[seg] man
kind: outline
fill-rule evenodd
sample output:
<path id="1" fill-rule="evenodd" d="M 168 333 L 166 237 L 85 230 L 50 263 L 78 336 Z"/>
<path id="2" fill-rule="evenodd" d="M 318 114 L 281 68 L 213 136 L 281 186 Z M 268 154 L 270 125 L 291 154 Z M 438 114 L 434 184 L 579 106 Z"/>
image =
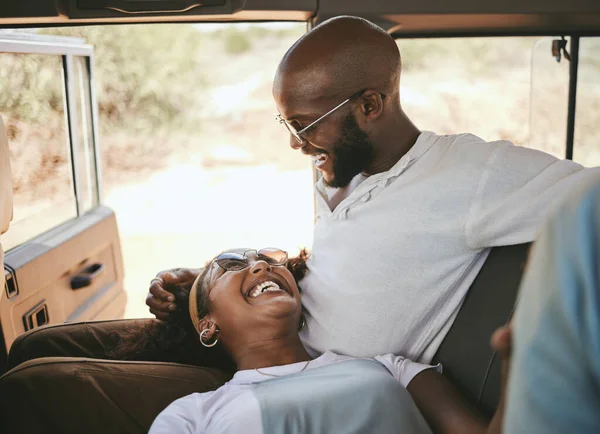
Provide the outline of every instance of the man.
<path id="1" fill-rule="evenodd" d="M 340 17 L 319 25 L 294 44 L 282 59 L 274 79 L 273 94 L 280 113 L 279 122 L 289 130 L 292 147 L 311 157 L 322 176 L 316 186 L 317 218 L 308 273 L 301 283 L 307 323 L 302 333 L 303 342 L 314 355 L 329 350 L 359 357 L 391 352 L 429 363 L 448 331 L 467 292 L 493 246 L 531 242 L 550 210 L 568 195 L 577 184 L 598 170 L 583 169 L 580 165 L 504 141 L 488 142 L 469 134 L 444 136 L 419 131 L 402 109 L 399 87 L 401 60 L 396 43 L 385 31 L 360 18 Z M 162 289 L 162 282 L 177 283 L 193 280 L 193 269 L 160 273 L 151 287 L 147 302 L 155 316 L 165 320 L 169 311 L 168 293 Z"/>

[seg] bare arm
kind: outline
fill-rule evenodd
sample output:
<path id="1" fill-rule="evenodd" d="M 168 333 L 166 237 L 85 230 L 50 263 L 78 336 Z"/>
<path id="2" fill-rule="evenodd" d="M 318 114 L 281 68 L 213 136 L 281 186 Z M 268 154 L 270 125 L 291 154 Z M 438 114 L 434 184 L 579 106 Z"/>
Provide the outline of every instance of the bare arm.
<path id="1" fill-rule="evenodd" d="M 433 369 L 428 369 L 418 374 L 411 382 L 407 388 L 413 399 L 434 433 L 439 434 L 482 434 L 486 432 L 488 422 L 476 409 L 469 405 L 466 401 L 444 377 Z"/>
<path id="2" fill-rule="evenodd" d="M 499 405 L 490 423 L 477 410 L 467 402 L 449 382 L 449 381 L 433 369 L 428 369 L 418 374 L 409 384 L 407 388 L 417 406 L 430 426 L 433 432 L 437 434 L 501 434 L 505 403 L 505 390 L 510 349 L 510 327 L 497 330 L 492 339 L 492 345 L 502 359 L 502 385 Z"/>

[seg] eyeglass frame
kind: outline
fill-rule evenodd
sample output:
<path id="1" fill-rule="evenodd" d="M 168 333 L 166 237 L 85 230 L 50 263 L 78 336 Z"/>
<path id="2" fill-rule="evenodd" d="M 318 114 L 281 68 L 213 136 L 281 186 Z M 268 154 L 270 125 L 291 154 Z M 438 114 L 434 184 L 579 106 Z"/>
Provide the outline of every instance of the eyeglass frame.
<path id="1" fill-rule="evenodd" d="M 214 268 L 214 264 L 226 271 L 241 271 L 246 269 L 250 267 L 249 258 L 245 255 L 250 252 L 255 252 L 257 257 L 260 257 L 260 252 L 268 249 L 277 250 L 285 254 L 285 259 L 282 263 L 272 264 L 269 265 L 276 266 L 286 266 L 289 259 L 289 255 L 287 251 L 278 248 L 270 247 L 266 247 L 259 249 L 250 249 L 246 250 L 242 253 L 234 252 L 224 252 L 220 254 L 215 258 L 211 261 L 210 268 L 209 283 L 212 279 L 212 273 Z M 246 259 L 246 266 L 242 268 L 235 270 L 230 270 L 226 268 L 218 262 L 220 257 L 226 254 L 236 254 L 241 256 Z"/>
<path id="2" fill-rule="evenodd" d="M 301 144 L 305 143 L 305 139 L 300 136 L 328 116 L 333 113 L 353 99 L 363 94 L 363 93 L 369 89 L 363 89 L 355 93 L 320 117 L 299 131 L 294 127 L 285 119 L 279 113 L 275 115 L 275 119 L 279 122 L 279 124 L 284 126 L 293 137 Z M 379 93 L 384 98 L 385 98 L 385 94 Z"/>

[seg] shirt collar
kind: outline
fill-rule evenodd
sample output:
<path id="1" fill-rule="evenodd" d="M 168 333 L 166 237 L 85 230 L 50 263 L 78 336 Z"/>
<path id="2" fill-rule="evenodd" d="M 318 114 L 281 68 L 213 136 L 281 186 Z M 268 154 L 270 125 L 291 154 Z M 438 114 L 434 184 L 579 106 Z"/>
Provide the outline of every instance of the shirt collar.
<path id="1" fill-rule="evenodd" d="M 285 365 L 261 368 L 260 371 L 277 377 L 295 374 L 306 369 L 311 369 L 328 363 L 336 358 L 336 354 L 332 352 L 328 351 L 320 356 L 310 361 L 306 367 L 306 362 L 301 362 Z M 248 370 L 237 371 L 229 382 L 229 384 L 248 384 L 257 383 L 266 380 L 276 378 L 272 376 L 262 374 L 255 369 L 250 369 Z"/>
<path id="2" fill-rule="evenodd" d="M 367 180 L 373 182 L 380 181 L 384 182 L 391 178 L 399 176 L 406 167 L 411 163 L 413 163 L 430 149 L 435 140 L 431 140 L 436 134 L 429 131 L 423 131 L 418 137 L 416 141 L 406 154 L 397 161 L 388 171 L 375 174 L 367 177 Z M 328 187 L 324 184 L 323 177 L 320 177 L 315 186 L 316 190 L 325 198 L 331 195 L 331 187 Z M 364 178 L 365 175 L 359 173 L 351 182 L 351 184 L 360 177 Z"/>

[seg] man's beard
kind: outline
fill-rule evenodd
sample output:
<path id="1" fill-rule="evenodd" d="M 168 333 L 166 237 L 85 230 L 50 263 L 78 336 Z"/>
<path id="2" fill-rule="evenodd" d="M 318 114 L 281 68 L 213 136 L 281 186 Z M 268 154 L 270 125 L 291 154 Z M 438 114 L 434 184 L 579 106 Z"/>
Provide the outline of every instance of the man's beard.
<path id="1" fill-rule="evenodd" d="M 350 113 L 343 121 L 340 140 L 335 143 L 330 153 L 333 160 L 333 178 L 329 181 L 325 181 L 325 184 L 331 187 L 339 188 L 346 187 L 352 180 L 357 175 L 365 170 L 371 163 L 375 155 L 374 147 L 367 134 L 361 130 L 353 113 Z"/>

